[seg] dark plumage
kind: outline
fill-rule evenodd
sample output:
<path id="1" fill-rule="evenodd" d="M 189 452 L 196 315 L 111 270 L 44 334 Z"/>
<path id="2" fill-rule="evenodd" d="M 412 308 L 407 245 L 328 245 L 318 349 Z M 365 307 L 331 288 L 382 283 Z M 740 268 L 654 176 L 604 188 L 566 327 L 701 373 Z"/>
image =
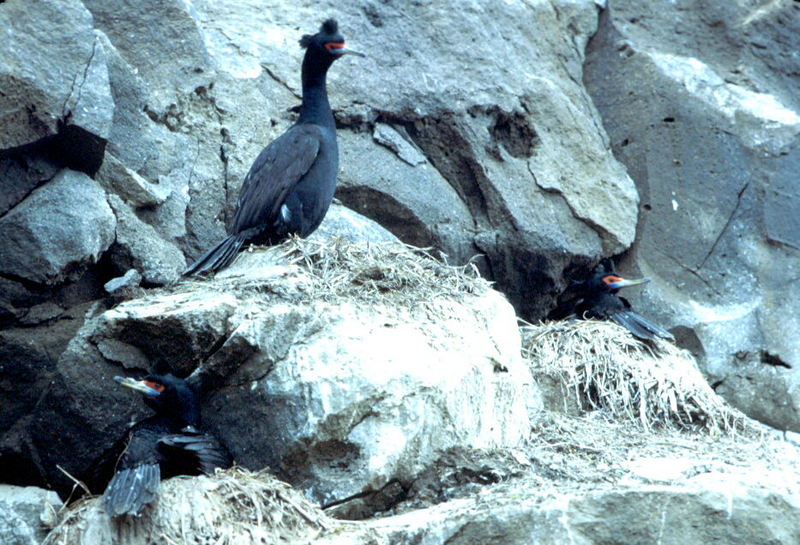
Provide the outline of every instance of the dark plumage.
<path id="1" fill-rule="evenodd" d="M 187 381 L 168 375 L 151 375 L 140 381 L 128 378 L 114 377 L 119 383 L 143 393 L 145 402 L 156 414 L 135 424 L 118 447 L 115 458 L 117 462 L 115 472 L 104 493 L 104 502 L 106 510 L 111 517 L 123 515 L 139 515 L 142 508 L 156 498 L 161 479 L 179 475 L 212 474 L 216 468 L 230 468 L 231 459 L 224 447 L 212 436 L 201 432 L 197 427 L 200 422 L 200 406 L 196 392 Z"/>
<path id="2" fill-rule="evenodd" d="M 184 275 L 200 274 L 219 270 L 231 263 L 244 243 L 277 244 L 293 233 L 305 238 L 318 227 L 327 212 L 334 195 L 338 169 L 338 151 L 334 118 L 328 100 L 326 85 L 326 73 L 335 60 L 348 53 L 362 54 L 345 48 L 345 39 L 338 31 L 336 20 L 330 19 L 323 23 L 317 34 L 303 36 L 299 44 L 306 49 L 302 65 L 303 100 L 298 121 L 283 134 L 262 150 L 251 167 L 243 183 L 229 235 L 184 271 Z"/>
<path id="3" fill-rule="evenodd" d="M 617 293 L 622 288 L 645 283 L 648 279 L 627 280 L 616 274 L 614 267 L 610 260 L 603 260 L 586 281 L 571 284 L 559 297 L 557 307 L 548 315 L 548 319 L 562 319 L 567 318 L 611 320 L 626 328 L 635 336 L 644 340 L 653 340 L 657 338 L 675 340 L 672 334 L 633 311 L 631 304 Z"/>

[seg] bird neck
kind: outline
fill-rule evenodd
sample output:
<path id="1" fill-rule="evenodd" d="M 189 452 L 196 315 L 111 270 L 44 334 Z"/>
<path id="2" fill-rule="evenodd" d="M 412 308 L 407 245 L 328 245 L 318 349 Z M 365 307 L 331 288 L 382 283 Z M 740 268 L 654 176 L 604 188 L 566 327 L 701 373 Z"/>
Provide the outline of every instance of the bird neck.
<path id="1" fill-rule="evenodd" d="M 200 423 L 200 404 L 194 399 L 184 400 L 181 406 L 167 412 L 165 415 L 173 421 L 176 427 L 181 428 L 188 426 L 198 427 Z"/>
<path id="2" fill-rule="evenodd" d="M 326 76 L 331 63 L 321 63 L 312 59 L 307 54 L 303 61 L 302 72 L 302 82 L 303 90 L 302 104 L 298 123 L 312 123 L 328 127 L 335 128 L 335 124 L 332 111 L 328 99 L 326 84 Z"/>
<path id="3" fill-rule="evenodd" d="M 180 418 L 184 424 L 184 425 L 197 427 L 200 423 L 200 409 L 199 404 L 193 404 L 189 407 L 186 407 L 184 411 L 180 414 Z"/>

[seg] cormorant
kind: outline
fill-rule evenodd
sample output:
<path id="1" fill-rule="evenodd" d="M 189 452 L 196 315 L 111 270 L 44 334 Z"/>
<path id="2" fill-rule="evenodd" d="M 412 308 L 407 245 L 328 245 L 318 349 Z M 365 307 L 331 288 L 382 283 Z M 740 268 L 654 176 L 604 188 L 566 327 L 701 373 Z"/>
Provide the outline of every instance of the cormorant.
<path id="1" fill-rule="evenodd" d="M 674 340 L 674 335 L 633 311 L 631 304 L 624 298 L 616 294 L 620 289 L 649 282 L 647 278 L 630 280 L 620 277 L 609 259 L 604 259 L 596 268 L 587 280 L 570 285 L 559 297 L 557 307 L 548 315 L 548 319 L 554 320 L 567 318 L 573 316 L 579 319 L 590 319 L 611 320 L 626 328 L 635 336 L 644 340 L 653 340 L 657 338 Z"/>
<path id="2" fill-rule="evenodd" d="M 213 474 L 216 468 L 229 468 L 232 462 L 228 452 L 213 436 L 198 431 L 200 416 L 200 405 L 197 394 L 188 382 L 170 374 L 162 375 L 150 375 L 139 381 L 130 378 L 114 377 L 121 385 L 142 392 L 145 403 L 157 413 L 135 424 L 128 432 L 121 447 L 115 472 L 104 493 L 105 509 L 111 517 L 123 515 L 139 515 L 143 506 L 155 500 L 161 479 L 179 475 Z"/>
<path id="3" fill-rule="evenodd" d="M 277 244 L 293 233 L 305 238 L 318 227 L 327 212 L 334 195 L 338 170 L 338 153 L 335 122 L 328 99 L 326 87 L 326 74 L 333 62 L 346 54 L 364 55 L 345 47 L 345 39 L 338 31 L 337 21 L 328 18 L 321 26 L 318 34 L 302 36 L 299 44 L 306 49 L 302 65 L 302 103 L 299 119 L 286 132 L 263 149 L 254 162 L 243 182 L 229 235 L 184 271 L 183 276 L 217 271 L 231 263 L 244 243 Z"/>

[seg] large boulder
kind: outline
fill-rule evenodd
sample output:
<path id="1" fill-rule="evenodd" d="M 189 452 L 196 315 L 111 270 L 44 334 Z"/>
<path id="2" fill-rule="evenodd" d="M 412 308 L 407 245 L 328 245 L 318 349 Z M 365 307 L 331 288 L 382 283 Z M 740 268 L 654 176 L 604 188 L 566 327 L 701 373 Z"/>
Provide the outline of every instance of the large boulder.
<path id="1" fill-rule="evenodd" d="M 664 1 L 643 3 L 621 0 L 611 2 L 588 49 L 585 82 L 601 113 L 615 153 L 636 181 L 643 199 L 635 252 L 626 265 L 638 269 L 655 280 L 643 291 L 632 294 L 634 305 L 644 307 L 664 326 L 676 328 L 681 342 L 696 352 L 716 389 L 748 414 L 781 429 L 800 430 L 800 336 L 785 334 L 800 325 L 800 314 L 795 303 L 800 297 L 800 284 L 791 280 L 800 252 L 800 227 L 797 216 L 800 194 L 796 180 L 800 164 L 800 101 L 797 94 L 800 65 L 796 53 L 800 45 L 800 7 L 795 3 L 777 3 L 758 7 L 748 2 L 700 3 L 690 6 Z"/>
<path id="2" fill-rule="evenodd" d="M 151 225 L 142 221 L 126 203 L 116 195 L 108 195 L 108 201 L 116 217 L 116 235 L 115 244 L 110 253 L 111 260 L 119 271 L 125 271 L 134 268 L 141 273 L 143 281 L 150 286 L 164 285 L 176 281 L 186 264 L 183 254 L 175 244 L 163 239 Z"/>
<path id="3" fill-rule="evenodd" d="M 520 340 L 513 309 L 501 295 L 468 272 L 444 266 L 399 244 L 297 241 L 267 251 L 244 252 L 230 268 L 208 281 L 189 280 L 167 291 L 124 302 L 88 321 L 59 360 L 49 393 L 40 402 L 29 429 L 42 469 L 51 482 L 68 484 L 53 468 L 60 465 L 75 475 L 84 475 L 95 458 L 121 434 L 133 411 L 143 414 L 141 402 L 116 388 L 110 377 L 126 372 L 120 368 L 168 370 L 186 376 L 202 361 L 200 373 L 209 391 L 204 404 L 204 424 L 227 444 L 239 464 L 252 469 L 268 467 L 324 504 L 374 492 L 395 480 L 405 484 L 443 449 L 463 444 L 485 448 L 520 445 L 529 431 L 528 404 L 534 392 L 529 373 L 520 356 Z"/>
<path id="4" fill-rule="evenodd" d="M 543 317 L 561 287 L 564 268 L 626 249 L 633 239 L 638 196 L 631 181 L 609 153 L 595 110 L 580 86 L 582 50 L 596 26 L 597 4 L 586 0 L 579 2 L 509 3 L 487 6 L 478 2 L 426 6 L 354 5 L 338 14 L 344 33 L 371 55 L 366 59 L 342 59 L 330 73 L 331 99 L 340 130 L 342 156 L 339 197 L 344 204 L 380 223 L 406 242 L 433 247 L 453 264 L 474 261 L 526 317 Z M 267 13 L 247 2 L 185 4 L 176 0 L 134 6 L 129 0 L 86 1 L 80 20 L 94 27 L 95 60 L 105 71 L 111 99 L 96 107 L 113 118 L 101 134 L 111 152 L 98 176 L 104 187 L 136 208 L 137 217 L 154 228 L 144 236 L 162 238 L 155 246 L 175 245 L 192 260 L 224 235 L 245 173 L 260 150 L 295 121 L 300 91 L 299 65 L 304 51 L 296 44 L 301 33 L 313 31 L 323 16 L 306 7 L 280 4 Z M 117 268 L 129 266 L 137 259 L 116 256 Z M 460 41 L 482 44 L 480 48 L 462 48 Z M 408 44 L 402 48 L 386 48 L 387 43 Z M 5 2 L 5 11 L 19 3 Z"/>
<path id="5" fill-rule="evenodd" d="M 162 483 L 160 500 L 142 516 L 110 524 L 99 499 L 92 499 L 68 509 L 45 543 L 132 544 L 157 536 L 176 541 L 228 540 L 243 544 L 273 542 L 332 545 L 418 543 L 431 545 L 488 543 L 523 544 L 527 543 L 592 545 L 658 543 L 669 545 L 703 545 L 710 543 L 791 545 L 800 538 L 800 491 L 795 480 L 786 477 L 797 473 L 797 446 L 775 438 L 679 436 L 657 432 L 638 432 L 601 419 L 555 420 L 538 429 L 538 442 L 523 449 L 492 449 L 474 457 L 477 467 L 468 458 L 455 456 L 440 474 L 442 496 L 417 506 L 413 498 L 396 506 L 395 511 L 365 522 L 339 521 L 326 516 L 337 508 L 321 510 L 284 484 L 265 474 L 253 475 L 237 469 L 218 473 L 214 477 L 178 478 Z M 513 457 L 517 468 L 512 476 L 503 473 L 503 457 Z M 435 474 L 427 480 L 435 488 Z"/>
<path id="6" fill-rule="evenodd" d="M 66 169 L 60 172 L 49 182 L 35 190 L 0 219 L 0 236 L 4 241 L 3 258 L 0 262 L 0 273 L 38 284 L 56 284 L 79 274 L 87 264 L 95 263 L 114 240 L 116 219 L 107 201 L 105 193 L 98 183 L 82 173 Z"/>
<path id="7" fill-rule="evenodd" d="M 55 492 L 33 487 L 19 487 L 0 484 L 0 532 L 3 536 L 3 543 L 7 545 L 39 545 L 43 541 L 51 527 L 55 524 L 57 517 L 57 512 L 62 506 L 62 502 Z"/>
<path id="8" fill-rule="evenodd" d="M 109 133 L 114 108 L 103 47 L 93 30 L 93 17 L 79 0 L 36 0 L 32 2 L 10 0 L 0 5 L 0 27 L 3 33 L 0 43 L 0 86 L 4 89 L 0 99 L 0 123 L 4 128 L 0 137 L 0 150 L 14 149 L 59 134 L 52 149 L 64 164 L 89 171 L 96 171 L 102 161 L 104 142 Z"/>
<path id="9" fill-rule="evenodd" d="M 342 164 L 338 195 L 344 204 L 383 224 L 407 243 L 435 247 L 455 263 L 463 263 L 477 254 L 486 255 L 477 262 L 525 316 L 542 317 L 562 284 L 563 267 L 626 249 L 633 240 L 638 196 L 624 169 L 609 155 L 597 114 L 580 86 L 583 45 L 595 29 L 597 8 L 593 1 L 541 3 L 510 2 L 490 5 L 478 2 L 394 6 L 390 4 L 353 5 L 339 13 L 340 26 L 353 45 L 369 53 L 367 59 L 343 59 L 329 73 L 330 94 L 340 129 Z M 310 9 L 286 4 L 275 6 L 269 14 L 253 13 L 250 4 L 235 2 L 224 5 L 198 3 L 196 13 L 213 65 L 226 87 L 216 85 L 207 94 L 218 103 L 254 78 L 290 93 L 270 94 L 269 118 L 254 135 L 263 146 L 296 118 L 283 112 L 300 94 L 298 66 L 302 55 L 294 28 L 315 29 L 308 22 L 323 18 Z M 229 167 L 246 168 L 258 150 L 230 125 L 235 113 L 223 108 L 219 118 L 230 140 L 223 144 Z M 209 195 L 221 196 L 229 202 L 237 195 L 241 174 L 230 177 L 224 188 L 193 179 L 193 193 L 210 204 Z M 189 227 L 189 237 L 203 238 L 212 224 L 198 217 Z M 262 114 L 262 106 L 253 111 L 249 97 L 237 107 L 249 116 Z M 229 158 L 244 151 L 243 166 Z"/>
<path id="10" fill-rule="evenodd" d="M 538 490 L 539 481 L 519 482 L 489 490 L 475 497 L 456 500 L 426 509 L 368 522 L 360 527 L 350 527 L 348 531 L 339 530 L 318 538 L 313 542 L 320 545 L 417 543 L 460 545 L 491 542 L 513 545 L 525 545 L 530 543 L 591 545 L 649 543 L 668 545 L 700 545 L 716 542 L 737 545 L 760 543 L 790 545 L 800 538 L 800 527 L 797 522 L 800 497 L 796 488 L 786 489 L 776 476 L 766 485 L 745 474 L 705 474 L 683 484 L 671 485 L 642 485 L 585 492 L 547 492 Z"/>

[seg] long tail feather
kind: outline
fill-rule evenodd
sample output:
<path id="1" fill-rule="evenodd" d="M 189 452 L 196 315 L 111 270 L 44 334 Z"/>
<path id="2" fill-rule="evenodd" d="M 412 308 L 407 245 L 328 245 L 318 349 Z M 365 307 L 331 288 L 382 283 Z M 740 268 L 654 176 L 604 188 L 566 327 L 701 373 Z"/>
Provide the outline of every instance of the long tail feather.
<path id="1" fill-rule="evenodd" d="M 236 235 L 230 235 L 205 253 L 199 258 L 182 273 L 183 276 L 188 276 L 215 272 L 229 265 L 235 258 L 245 239 L 240 233 Z"/>
<path id="2" fill-rule="evenodd" d="M 112 517 L 123 515 L 140 515 L 141 508 L 155 500 L 160 483 L 160 469 L 158 464 L 144 464 L 132 468 L 128 468 L 117 472 L 108 485 L 104 493 L 104 503 L 107 513 Z"/>
<path id="3" fill-rule="evenodd" d="M 631 311 L 613 313 L 611 317 L 614 321 L 626 328 L 637 337 L 643 339 L 652 340 L 659 338 L 670 340 L 674 340 L 674 336 L 671 333 L 636 313 Z"/>

